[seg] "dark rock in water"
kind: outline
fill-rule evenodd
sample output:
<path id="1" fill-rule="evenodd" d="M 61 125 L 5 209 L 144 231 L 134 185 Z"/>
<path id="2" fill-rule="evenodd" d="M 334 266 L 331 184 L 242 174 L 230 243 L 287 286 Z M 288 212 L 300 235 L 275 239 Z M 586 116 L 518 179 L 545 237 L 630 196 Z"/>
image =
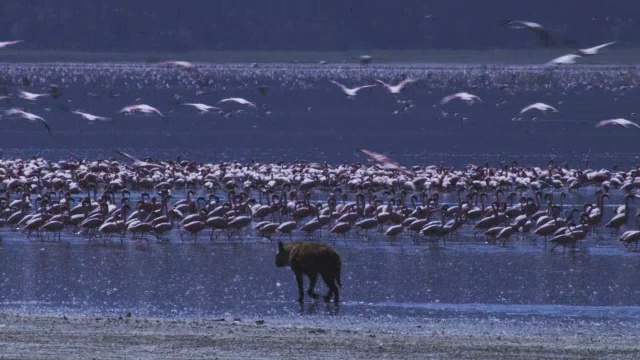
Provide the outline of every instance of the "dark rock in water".
<path id="1" fill-rule="evenodd" d="M 265 320 L 264 320 L 260 319 L 262 320 L 257 320 L 256 323 L 258 325 L 263 325 L 265 324 Z"/>
<path id="2" fill-rule="evenodd" d="M 129 318 L 133 315 L 132 314 L 130 311 L 126 313 L 126 317 Z"/>

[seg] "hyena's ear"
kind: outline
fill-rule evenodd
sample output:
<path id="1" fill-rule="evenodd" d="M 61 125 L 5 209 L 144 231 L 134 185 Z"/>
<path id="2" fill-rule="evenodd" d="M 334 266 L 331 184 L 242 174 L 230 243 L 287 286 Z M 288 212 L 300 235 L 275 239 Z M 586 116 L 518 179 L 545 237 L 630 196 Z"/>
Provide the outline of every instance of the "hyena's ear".
<path id="1" fill-rule="evenodd" d="M 283 252 L 285 251 L 284 244 L 280 241 L 278 241 L 278 250 L 279 252 Z"/>

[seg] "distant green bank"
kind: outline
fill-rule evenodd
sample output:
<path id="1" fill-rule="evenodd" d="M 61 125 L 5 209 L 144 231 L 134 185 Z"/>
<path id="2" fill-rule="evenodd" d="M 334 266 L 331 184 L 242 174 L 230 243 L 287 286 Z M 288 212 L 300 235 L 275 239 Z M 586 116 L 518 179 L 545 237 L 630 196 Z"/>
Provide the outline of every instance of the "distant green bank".
<path id="1" fill-rule="evenodd" d="M 131 53 L 115 52 L 80 52 L 49 50 L 44 51 L 0 49 L 0 62 L 85 62 L 89 63 L 104 62 L 138 62 L 172 60 L 182 60 L 194 62 L 223 63 L 318 63 L 322 61 L 329 63 L 358 63 L 360 55 L 370 55 L 373 59 L 373 63 L 427 63 L 440 64 L 453 63 L 462 64 L 513 65 L 543 64 L 554 58 L 571 52 L 571 49 L 534 49 L 512 50 L 503 49 L 487 50 L 381 50 L 338 52 L 285 51 L 201 51 L 174 53 L 153 52 L 149 53 L 135 52 Z M 601 65 L 605 64 L 616 65 L 640 65 L 640 48 L 618 48 L 614 45 L 601 54 L 578 60 L 582 64 Z"/>

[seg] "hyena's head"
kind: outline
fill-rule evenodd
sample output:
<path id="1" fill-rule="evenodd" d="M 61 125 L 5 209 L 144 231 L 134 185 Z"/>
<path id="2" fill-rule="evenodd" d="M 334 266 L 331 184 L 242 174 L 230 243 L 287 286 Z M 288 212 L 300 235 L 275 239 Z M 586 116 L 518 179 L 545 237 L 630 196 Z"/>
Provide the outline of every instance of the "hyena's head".
<path id="1" fill-rule="evenodd" d="M 289 252 L 281 241 L 278 241 L 278 251 L 276 254 L 276 265 L 277 267 L 281 267 L 288 266 L 289 264 Z"/>

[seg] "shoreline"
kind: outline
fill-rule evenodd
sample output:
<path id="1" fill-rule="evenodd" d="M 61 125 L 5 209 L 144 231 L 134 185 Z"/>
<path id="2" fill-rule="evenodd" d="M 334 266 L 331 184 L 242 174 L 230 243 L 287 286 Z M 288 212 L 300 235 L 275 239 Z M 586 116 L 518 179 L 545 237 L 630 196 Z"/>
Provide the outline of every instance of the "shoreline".
<path id="1" fill-rule="evenodd" d="M 624 334 L 624 330 L 588 329 L 585 335 L 585 328 L 541 327 L 530 333 L 526 331 L 507 332 L 491 328 L 480 331 L 477 325 L 470 325 L 470 329 L 461 332 L 455 325 L 433 321 L 401 331 L 376 326 L 375 322 L 367 322 L 356 327 L 330 327 L 326 322 L 312 325 L 290 322 L 253 319 L 223 319 L 216 320 L 151 318 L 132 316 L 55 316 L 0 312 L 0 345 L 6 358 L 44 359 L 53 358 L 80 359 L 88 356 L 101 359 L 118 358 L 156 359 L 161 358 L 299 358 L 303 353 L 306 358 L 338 359 L 403 358 L 411 359 L 440 358 L 473 359 L 518 358 L 579 358 L 620 359 L 637 357 L 640 352 L 639 336 Z"/>
<path id="2" fill-rule="evenodd" d="M 151 63 L 159 61 L 176 60 L 215 64 L 236 63 L 286 63 L 317 64 L 324 60 L 328 64 L 358 64 L 360 55 L 370 55 L 373 59 L 372 64 L 417 64 L 500 65 L 544 65 L 553 58 L 575 51 L 571 49 L 498 49 L 476 50 L 437 50 L 433 49 L 413 50 L 377 50 L 316 52 L 312 51 L 201 51 L 179 52 L 102 52 L 47 50 L 23 50 L 14 48 L 0 51 L 0 63 L 33 63 L 64 62 L 97 63 L 107 62 L 112 63 L 145 62 Z M 631 66 L 640 64 L 640 49 L 630 48 L 614 48 L 595 57 L 582 58 L 577 65 L 608 65 Z"/>

